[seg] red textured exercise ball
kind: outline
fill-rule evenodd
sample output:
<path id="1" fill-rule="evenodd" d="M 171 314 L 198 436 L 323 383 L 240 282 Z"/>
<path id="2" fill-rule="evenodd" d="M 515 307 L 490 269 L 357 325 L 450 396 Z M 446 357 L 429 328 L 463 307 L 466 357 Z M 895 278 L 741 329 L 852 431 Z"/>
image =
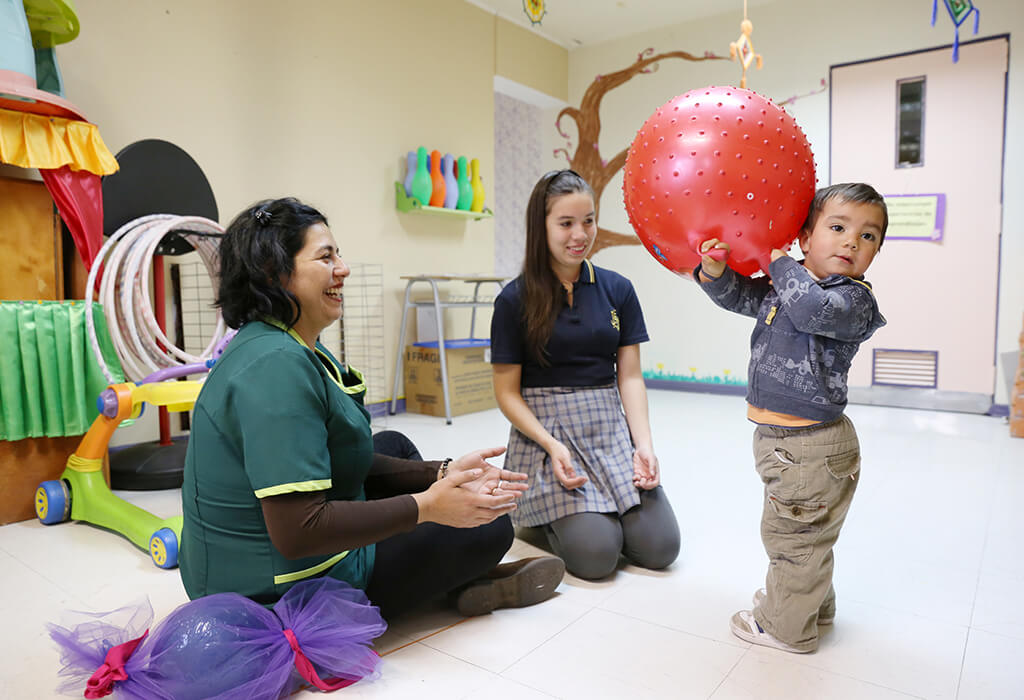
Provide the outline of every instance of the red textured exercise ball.
<path id="1" fill-rule="evenodd" d="M 746 277 L 767 267 L 771 248 L 785 249 L 798 235 L 815 191 L 814 157 L 806 137 L 793 118 L 771 100 L 744 88 L 712 86 L 686 92 L 663 105 L 644 123 L 630 147 L 624 166 L 623 188 L 625 207 L 631 224 L 648 251 L 666 268 L 688 278 L 700 261 L 699 244 L 713 237 L 730 244 L 729 266 Z"/>

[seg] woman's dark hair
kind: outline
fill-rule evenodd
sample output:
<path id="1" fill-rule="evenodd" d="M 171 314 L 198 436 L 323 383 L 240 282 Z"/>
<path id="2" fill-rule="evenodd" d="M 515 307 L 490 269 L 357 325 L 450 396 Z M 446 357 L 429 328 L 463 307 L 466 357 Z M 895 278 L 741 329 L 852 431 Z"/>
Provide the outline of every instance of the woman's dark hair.
<path id="1" fill-rule="evenodd" d="M 220 276 L 215 305 L 219 307 L 228 326 L 236 329 L 249 321 L 270 317 L 290 328 L 298 321 L 301 311 L 298 301 L 284 286 L 294 270 L 294 256 L 305 246 L 306 230 L 317 223 L 327 224 L 326 218 L 316 209 L 290 197 L 258 202 L 237 215 L 222 238 L 219 249 Z"/>
<path id="2" fill-rule="evenodd" d="M 550 364 L 544 350 L 548 342 L 558 313 L 564 305 L 566 296 L 560 282 L 551 267 L 547 233 L 546 219 L 554 199 L 571 193 L 584 193 L 594 198 L 593 189 L 576 171 L 566 169 L 548 172 L 537 182 L 531 194 L 526 211 L 526 251 L 521 279 L 522 316 L 528 353 L 543 367 Z"/>

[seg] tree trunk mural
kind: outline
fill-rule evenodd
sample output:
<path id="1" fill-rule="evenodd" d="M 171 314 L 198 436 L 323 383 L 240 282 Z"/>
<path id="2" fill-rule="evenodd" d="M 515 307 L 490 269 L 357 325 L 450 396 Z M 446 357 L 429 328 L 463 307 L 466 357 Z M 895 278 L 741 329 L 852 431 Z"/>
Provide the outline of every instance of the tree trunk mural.
<path id="1" fill-rule="evenodd" d="M 570 159 L 567 149 L 556 149 L 555 153 L 563 152 L 571 167 L 589 182 L 595 192 L 595 208 L 599 210 L 602 190 L 626 162 L 628 146 L 606 161 L 601 156 L 598 143 L 601 126 L 599 110 L 601 101 L 606 93 L 623 84 L 639 73 L 649 73 L 657 70 L 657 61 L 669 58 L 678 58 L 693 61 L 716 60 L 729 60 L 706 51 L 703 56 L 696 56 L 684 51 L 672 51 L 651 56 L 653 49 L 649 48 L 638 55 L 636 62 L 627 68 L 608 75 L 598 75 L 585 92 L 579 107 L 565 107 L 556 117 L 556 128 L 563 137 L 569 138 L 560 125 L 562 117 L 568 115 L 576 122 L 578 133 L 578 143 L 575 153 Z M 597 236 L 589 256 L 605 248 L 620 245 L 639 245 L 640 241 L 634 233 L 624 234 L 608 230 L 599 226 Z"/>

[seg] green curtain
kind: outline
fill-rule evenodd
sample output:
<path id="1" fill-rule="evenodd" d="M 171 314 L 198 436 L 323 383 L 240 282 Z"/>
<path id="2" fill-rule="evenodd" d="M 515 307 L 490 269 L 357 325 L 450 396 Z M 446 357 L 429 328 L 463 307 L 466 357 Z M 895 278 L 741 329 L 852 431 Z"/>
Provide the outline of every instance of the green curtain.
<path id="1" fill-rule="evenodd" d="M 0 440 L 18 440 L 26 438 L 71 436 L 84 434 L 98 414 L 96 398 L 108 385 L 90 346 L 86 326 L 87 307 L 83 301 L 0 301 Z M 94 302 L 91 309 L 102 354 L 118 382 L 124 382 L 124 375 L 112 344 L 101 306 Z"/>

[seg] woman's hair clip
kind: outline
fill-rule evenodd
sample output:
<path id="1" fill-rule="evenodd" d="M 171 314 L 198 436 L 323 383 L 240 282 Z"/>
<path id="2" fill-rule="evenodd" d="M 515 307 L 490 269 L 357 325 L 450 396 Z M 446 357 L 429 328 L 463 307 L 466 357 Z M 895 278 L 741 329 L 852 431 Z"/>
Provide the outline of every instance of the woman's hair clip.
<path id="1" fill-rule="evenodd" d="M 256 221 L 262 225 L 266 225 L 270 222 L 272 215 L 268 210 L 263 208 L 260 208 L 255 211 L 253 215 Z"/>

